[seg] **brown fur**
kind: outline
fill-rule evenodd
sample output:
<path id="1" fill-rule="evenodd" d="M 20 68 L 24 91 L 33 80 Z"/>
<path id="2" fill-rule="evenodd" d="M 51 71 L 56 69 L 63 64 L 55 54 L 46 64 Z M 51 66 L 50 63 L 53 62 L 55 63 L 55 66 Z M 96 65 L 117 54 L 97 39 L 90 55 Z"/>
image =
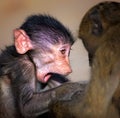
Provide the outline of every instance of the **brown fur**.
<path id="1" fill-rule="evenodd" d="M 120 3 L 114 2 L 104 2 L 99 4 L 98 4 L 88 11 L 86 15 L 84 17 L 80 25 L 79 36 L 82 40 L 85 46 L 88 51 L 90 60 L 90 65 L 92 66 L 91 71 L 91 80 L 88 86 L 85 96 L 84 96 L 81 101 L 81 96 L 79 95 L 76 97 L 73 96 L 73 99 L 70 101 L 59 101 L 50 106 L 52 114 L 54 114 L 54 117 L 59 118 L 114 118 L 119 118 L 120 116 L 119 111 L 120 113 L 120 103 L 119 105 L 120 97 Z"/>

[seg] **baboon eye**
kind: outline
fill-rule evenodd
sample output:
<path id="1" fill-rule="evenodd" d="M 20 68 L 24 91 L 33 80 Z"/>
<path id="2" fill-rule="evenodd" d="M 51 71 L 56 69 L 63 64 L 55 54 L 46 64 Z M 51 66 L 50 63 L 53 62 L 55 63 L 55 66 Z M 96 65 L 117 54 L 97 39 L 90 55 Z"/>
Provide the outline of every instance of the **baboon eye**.
<path id="1" fill-rule="evenodd" d="M 65 55 L 64 54 L 66 53 L 66 49 L 62 49 L 60 50 L 61 54 Z"/>

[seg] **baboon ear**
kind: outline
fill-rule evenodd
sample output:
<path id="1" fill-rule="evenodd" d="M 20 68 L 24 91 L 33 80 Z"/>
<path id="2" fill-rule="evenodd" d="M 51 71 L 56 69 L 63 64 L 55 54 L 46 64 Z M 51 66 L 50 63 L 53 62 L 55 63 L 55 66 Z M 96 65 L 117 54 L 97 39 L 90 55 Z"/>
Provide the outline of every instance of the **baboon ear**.
<path id="1" fill-rule="evenodd" d="M 27 51 L 32 49 L 33 47 L 31 43 L 31 39 L 30 41 L 29 37 L 24 30 L 19 29 L 15 29 L 17 30 L 14 30 L 14 41 L 16 49 L 19 54 L 25 54 Z"/>
<path id="2" fill-rule="evenodd" d="M 92 34 L 96 36 L 98 36 L 102 35 L 103 31 L 103 27 L 101 22 L 102 22 L 100 17 L 100 13 L 98 11 L 96 7 L 95 9 L 93 9 L 89 15 L 90 15 L 90 19 L 92 22 Z"/>

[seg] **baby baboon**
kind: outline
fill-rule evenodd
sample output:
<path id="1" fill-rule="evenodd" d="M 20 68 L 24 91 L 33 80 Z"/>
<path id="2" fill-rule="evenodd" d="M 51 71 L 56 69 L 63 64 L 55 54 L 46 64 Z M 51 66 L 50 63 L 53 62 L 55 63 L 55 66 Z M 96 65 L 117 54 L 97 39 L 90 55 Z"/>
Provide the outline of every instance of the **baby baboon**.
<path id="1" fill-rule="evenodd" d="M 119 112 L 120 112 L 120 80 L 120 3 L 114 2 L 103 2 L 98 4 L 89 10 L 85 15 L 80 25 L 79 36 L 82 40 L 89 54 L 90 63 L 91 67 L 91 79 L 84 96 L 81 101 L 81 97 L 78 93 L 77 97 L 73 95 L 73 99 L 70 101 L 59 101 L 54 103 L 50 106 L 52 114 L 57 118 L 67 118 L 65 117 L 72 118 L 119 118 L 120 116 Z"/>
<path id="2" fill-rule="evenodd" d="M 60 86 L 61 89 L 59 90 L 55 87 L 62 84 L 68 80 L 64 76 L 68 75 L 71 71 L 69 60 L 70 49 L 73 43 L 74 43 L 74 39 L 70 31 L 65 27 L 56 19 L 51 16 L 39 14 L 40 15 L 33 15 L 28 17 L 22 25 L 18 28 L 14 30 L 14 44 L 10 46 L 6 47 L 6 49 L 0 52 L 0 118 L 35 118 L 44 113 L 48 112 L 48 106 L 49 102 L 55 98 L 60 98 L 58 99 L 64 98 L 68 94 L 65 94 L 71 92 L 67 97 L 71 94 L 73 90 L 71 91 L 72 86 L 74 86 L 74 92 L 77 88 L 81 88 L 73 84 L 68 85 L 66 89 L 66 93 L 59 93 L 60 96 L 56 96 L 56 92 L 60 91 L 64 87 Z M 47 89 L 46 91 L 46 87 L 48 87 Z"/>

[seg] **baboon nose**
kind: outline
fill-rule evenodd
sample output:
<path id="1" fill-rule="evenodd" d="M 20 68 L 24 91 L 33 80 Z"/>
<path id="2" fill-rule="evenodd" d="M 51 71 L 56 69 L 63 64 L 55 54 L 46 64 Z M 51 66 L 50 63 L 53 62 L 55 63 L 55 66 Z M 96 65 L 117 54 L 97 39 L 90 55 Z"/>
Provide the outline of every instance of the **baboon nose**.
<path id="1" fill-rule="evenodd" d="M 72 71 L 71 67 L 69 67 L 67 73 L 66 71 L 66 75 L 68 75 L 73 72 Z"/>

